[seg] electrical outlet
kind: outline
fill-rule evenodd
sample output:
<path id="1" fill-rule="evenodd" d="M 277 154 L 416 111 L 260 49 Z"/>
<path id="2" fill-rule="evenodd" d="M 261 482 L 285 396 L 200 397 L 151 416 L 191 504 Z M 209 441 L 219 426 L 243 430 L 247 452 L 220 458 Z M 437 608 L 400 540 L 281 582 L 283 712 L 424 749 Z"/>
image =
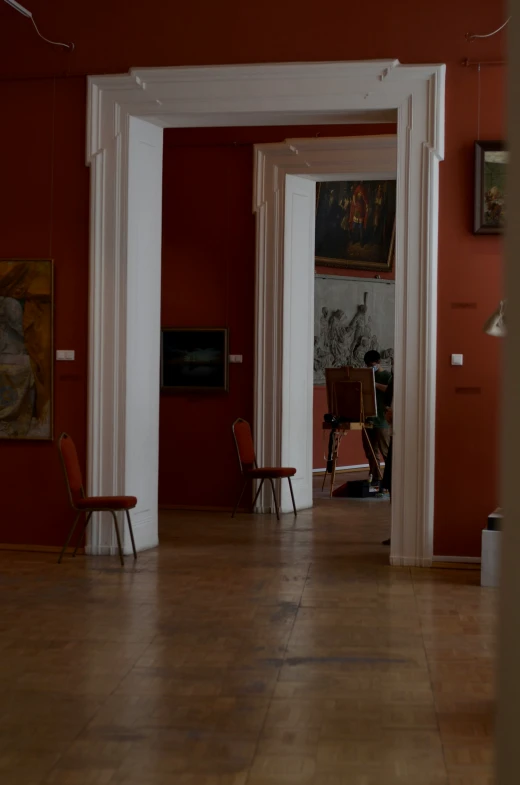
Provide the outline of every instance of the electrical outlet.
<path id="1" fill-rule="evenodd" d="M 232 363 L 237 364 L 241 364 L 243 361 L 243 356 L 241 355 L 230 355 L 229 358 L 229 362 Z"/>
<path id="2" fill-rule="evenodd" d="M 56 361 L 75 361 L 75 350 L 56 350 Z"/>
<path id="3" fill-rule="evenodd" d="M 451 357 L 451 365 L 454 366 L 462 366 L 463 364 L 463 355 L 461 354 L 452 354 Z"/>

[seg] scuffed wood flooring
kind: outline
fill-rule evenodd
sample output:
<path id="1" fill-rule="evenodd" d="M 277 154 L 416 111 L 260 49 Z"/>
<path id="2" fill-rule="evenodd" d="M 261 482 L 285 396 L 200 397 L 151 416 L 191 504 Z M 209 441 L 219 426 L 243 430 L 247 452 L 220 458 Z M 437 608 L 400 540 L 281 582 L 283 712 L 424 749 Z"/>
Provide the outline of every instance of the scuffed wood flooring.
<path id="1" fill-rule="evenodd" d="M 314 509 L 276 523 L 275 518 L 201 513 L 162 513 L 162 546 L 119 568 L 117 560 L 67 556 L 59 567 L 51 554 L 0 553 L 0 782 L 14 785 L 492 785 L 493 665 L 496 592 L 480 588 L 478 570 L 394 569 L 387 566 L 388 550 L 378 544 L 389 535 L 389 503 L 319 499 Z"/>

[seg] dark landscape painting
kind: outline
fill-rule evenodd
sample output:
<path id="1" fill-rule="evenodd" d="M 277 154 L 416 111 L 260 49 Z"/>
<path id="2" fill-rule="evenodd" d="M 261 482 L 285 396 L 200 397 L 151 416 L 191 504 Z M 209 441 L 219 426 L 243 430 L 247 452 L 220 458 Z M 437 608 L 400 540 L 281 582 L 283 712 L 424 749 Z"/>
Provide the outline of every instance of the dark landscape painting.
<path id="1" fill-rule="evenodd" d="M 228 370 L 228 334 L 225 328 L 208 329 L 204 328 L 183 329 L 179 328 L 164 328 L 161 334 L 161 387 L 166 390 L 227 390 Z"/>

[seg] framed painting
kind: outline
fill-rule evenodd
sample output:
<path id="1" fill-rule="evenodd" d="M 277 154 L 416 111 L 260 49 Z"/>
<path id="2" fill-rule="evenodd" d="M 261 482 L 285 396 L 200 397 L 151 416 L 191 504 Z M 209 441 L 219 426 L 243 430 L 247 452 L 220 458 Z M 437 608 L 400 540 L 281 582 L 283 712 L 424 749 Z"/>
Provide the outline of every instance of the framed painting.
<path id="1" fill-rule="evenodd" d="M 21 440 L 53 440 L 53 260 L 24 260 L 6 259 L 0 261 L 0 439 Z"/>
<path id="2" fill-rule="evenodd" d="M 314 386 L 325 384 L 326 369 L 350 367 L 361 368 L 365 367 L 364 356 L 368 350 L 377 350 L 381 356 L 381 366 L 386 370 L 392 370 L 394 358 L 395 318 L 395 282 L 391 280 L 315 274 L 314 326 Z"/>
<path id="3" fill-rule="evenodd" d="M 228 391 L 228 328 L 163 328 L 161 335 L 161 387 L 163 391 Z"/>
<path id="4" fill-rule="evenodd" d="M 502 234 L 505 228 L 506 212 L 506 177 L 509 154 L 502 141 L 476 141 L 475 146 L 475 188 L 474 211 L 474 234 Z"/>
<path id="5" fill-rule="evenodd" d="M 395 250 L 396 180 L 375 180 L 373 181 L 346 181 L 317 183 L 315 250 L 315 260 L 317 265 L 330 267 L 377 271 L 390 271 L 393 266 Z"/>

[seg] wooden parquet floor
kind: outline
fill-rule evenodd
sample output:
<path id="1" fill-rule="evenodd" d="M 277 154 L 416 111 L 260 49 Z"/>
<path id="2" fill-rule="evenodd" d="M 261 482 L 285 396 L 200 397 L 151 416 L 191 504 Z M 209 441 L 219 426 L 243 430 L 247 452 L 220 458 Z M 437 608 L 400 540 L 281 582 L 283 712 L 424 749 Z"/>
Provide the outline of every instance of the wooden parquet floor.
<path id="1" fill-rule="evenodd" d="M 495 592 L 479 588 L 479 571 L 394 569 L 387 566 L 388 550 L 378 544 L 389 534 L 389 503 L 319 499 L 314 509 L 276 524 L 275 518 L 196 513 L 163 513 L 161 547 L 120 568 L 116 559 L 67 557 L 59 567 L 51 554 L 0 553 L 0 782 L 10 785 L 492 785 L 493 675 Z"/>

